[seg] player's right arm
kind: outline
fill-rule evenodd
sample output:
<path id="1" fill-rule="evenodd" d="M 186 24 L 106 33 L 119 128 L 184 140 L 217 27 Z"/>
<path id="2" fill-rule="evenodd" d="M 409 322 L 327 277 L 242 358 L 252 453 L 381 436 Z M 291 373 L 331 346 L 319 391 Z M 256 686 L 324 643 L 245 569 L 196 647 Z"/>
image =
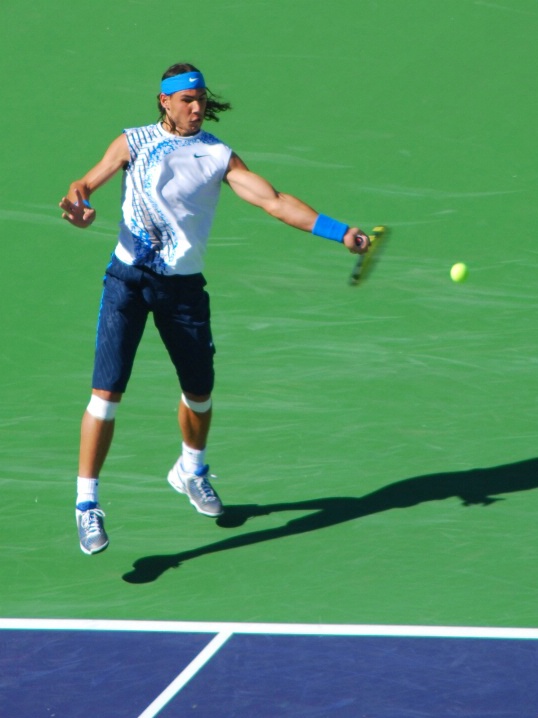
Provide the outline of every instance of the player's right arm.
<path id="1" fill-rule="evenodd" d="M 237 154 L 233 153 L 224 179 L 234 192 L 242 199 L 253 205 L 261 208 L 275 218 L 291 226 L 308 232 L 312 232 L 319 216 L 318 212 L 295 196 L 277 191 L 266 179 L 250 171 Z M 353 254 L 362 254 L 367 252 L 370 242 L 368 236 L 357 227 L 347 227 L 344 235 L 340 240 Z M 329 236 L 323 233 L 319 236 Z"/>
<path id="2" fill-rule="evenodd" d="M 62 218 L 74 225 L 81 228 L 85 228 L 92 224 L 96 215 L 95 210 L 88 206 L 91 194 L 110 179 L 129 162 L 130 158 L 128 143 L 125 135 L 123 133 L 113 141 L 106 151 L 102 159 L 80 179 L 71 183 L 67 195 L 63 197 L 59 205 L 63 211 Z"/>

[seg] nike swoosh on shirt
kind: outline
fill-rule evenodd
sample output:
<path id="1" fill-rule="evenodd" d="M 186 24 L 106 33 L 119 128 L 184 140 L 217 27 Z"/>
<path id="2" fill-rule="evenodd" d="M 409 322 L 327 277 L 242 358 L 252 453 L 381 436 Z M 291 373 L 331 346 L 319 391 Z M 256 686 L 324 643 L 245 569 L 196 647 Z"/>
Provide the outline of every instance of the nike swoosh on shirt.
<path id="1" fill-rule="evenodd" d="M 200 155 L 195 153 L 194 156 L 194 158 L 200 158 L 209 156 L 208 154 L 204 154 Z"/>

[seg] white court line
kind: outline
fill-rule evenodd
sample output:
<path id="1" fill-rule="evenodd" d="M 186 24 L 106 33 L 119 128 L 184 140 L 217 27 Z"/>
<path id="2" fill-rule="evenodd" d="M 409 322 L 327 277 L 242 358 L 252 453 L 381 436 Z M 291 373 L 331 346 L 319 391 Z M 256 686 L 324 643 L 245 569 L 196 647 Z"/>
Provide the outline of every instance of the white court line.
<path id="1" fill-rule="evenodd" d="M 143 712 L 137 718 L 154 718 L 177 694 L 220 649 L 228 639 L 232 636 L 232 632 L 224 631 L 215 636 L 207 645 L 196 657 Z"/>
<path id="2" fill-rule="evenodd" d="M 296 635 L 319 636 L 372 636 L 450 638 L 517 639 L 538 640 L 538 628 L 454 626 L 386 625 L 352 624 L 348 625 L 330 624 L 304 624 L 212 622 L 158 621 L 107 620 L 83 619 L 42 619 L 0 618 L 0 630 L 71 630 L 191 633 L 231 634 Z"/>

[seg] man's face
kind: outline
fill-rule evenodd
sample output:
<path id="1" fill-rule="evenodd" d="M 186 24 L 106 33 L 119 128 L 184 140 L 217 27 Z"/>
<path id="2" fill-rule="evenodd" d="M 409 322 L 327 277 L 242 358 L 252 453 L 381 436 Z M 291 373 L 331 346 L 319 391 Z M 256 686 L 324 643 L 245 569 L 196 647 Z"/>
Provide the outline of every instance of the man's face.
<path id="1" fill-rule="evenodd" d="M 161 94 L 160 98 L 161 104 L 165 109 L 168 122 L 166 123 L 180 135 L 185 136 L 196 134 L 201 128 L 204 118 L 207 101 L 207 91 L 203 88 L 179 91 L 169 95 Z"/>

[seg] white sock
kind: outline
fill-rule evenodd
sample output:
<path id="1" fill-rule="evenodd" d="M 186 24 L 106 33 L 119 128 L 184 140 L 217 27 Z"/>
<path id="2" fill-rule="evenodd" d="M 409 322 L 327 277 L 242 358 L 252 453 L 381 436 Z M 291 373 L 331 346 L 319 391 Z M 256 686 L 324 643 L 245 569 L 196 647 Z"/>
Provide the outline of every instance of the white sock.
<path id="1" fill-rule="evenodd" d="M 77 505 L 86 502 L 98 502 L 98 479 L 77 477 L 77 497 L 76 501 Z"/>
<path id="2" fill-rule="evenodd" d="M 188 447 L 183 441 L 182 445 L 181 464 L 185 472 L 192 473 L 204 466 L 205 458 L 205 449 L 199 450 Z"/>

